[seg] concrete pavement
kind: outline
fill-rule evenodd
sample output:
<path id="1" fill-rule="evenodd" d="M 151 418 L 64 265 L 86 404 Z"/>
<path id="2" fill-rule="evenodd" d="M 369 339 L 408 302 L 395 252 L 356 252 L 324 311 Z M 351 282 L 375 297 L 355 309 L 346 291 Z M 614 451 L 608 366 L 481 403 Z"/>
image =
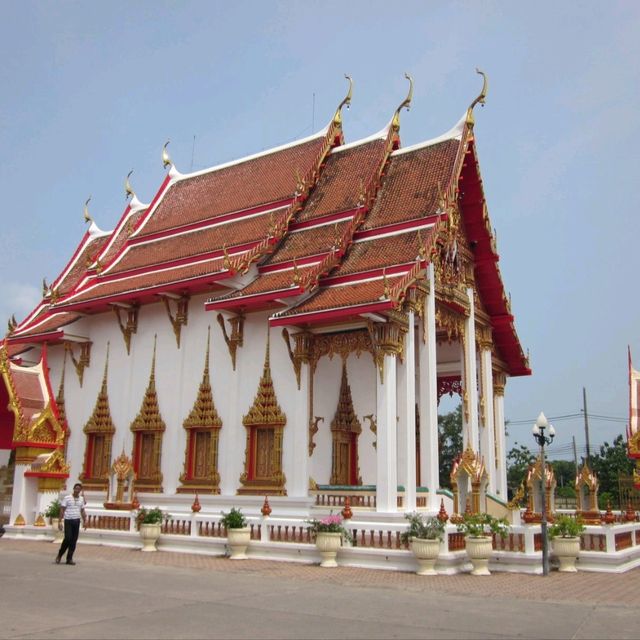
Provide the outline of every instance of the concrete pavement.
<path id="1" fill-rule="evenodd" d="M 0 575 L 2 583 L 0 638 L 341 638 L 640 638 L 640 620 L 636 614 L 640 600 L 640 569 L 623 574 L 553 574 L 547 578 L 515 574 L 496 574 L 485 578 L 466 575 L 427 577 L 406 573 L 353 568 L 322 569 L 316 566 L 252 560 L 237 562 L 218 557 L 162 552 L 153 553 L 81 544 L 76 553 L 77 566 L 56 565 L 52 562 L 58 546 L 46 542 L 18 541 L 0 538 Z"/>

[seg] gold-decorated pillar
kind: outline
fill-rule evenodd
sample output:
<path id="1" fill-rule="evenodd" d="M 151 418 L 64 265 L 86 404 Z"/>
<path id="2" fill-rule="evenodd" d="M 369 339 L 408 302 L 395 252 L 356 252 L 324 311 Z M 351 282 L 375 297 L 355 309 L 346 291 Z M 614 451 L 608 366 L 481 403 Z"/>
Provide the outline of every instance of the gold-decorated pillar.
<path id="1" fill-rule="evenodd" d="M 295 400 L 295 411 L 292 432 L 292 445 L 287 452 L 289 457 L 293 459 L 290 466 L 291 476 L 288 486 L 288 494 L 293 497 L 304 497 L 308 496 L 309 480 L 309 429 L 311 388 L 312 380 L 310 363 L 311 349 L 313 335 L 309 332 L 299 332 L 292 335 L 295 342 L 295 347 L 293 352 L 294 366 L 298 381 L 298 389 Z"/>
<path id="2" fill-rule="evenodd" d="M 496 473 L 495 439 L 494 420 L 493 386 L 492 363 L 492 351 L 493 345 L 490 326 L 482 326 L 477 333 L 477 343 L 480 354 L 480 371 L 481 393 L 479 404 L 480 408 L 480 453 L 483 457 L 489 474 L 489 492 L 495 495 L 497 490 Z"/>
<path id="3" fill-rule="evenodd" d="M 507 478 L 505 442 L 506 438 L 505 429 L 504 396 L 506 381 L 506 376 L 503 372 L 495 371 L 493 374 L 493 400 L 494 416 L 495 438 L 495 475 L 495 487 L 496 495 L 505 500 L 507 496 Z"/>

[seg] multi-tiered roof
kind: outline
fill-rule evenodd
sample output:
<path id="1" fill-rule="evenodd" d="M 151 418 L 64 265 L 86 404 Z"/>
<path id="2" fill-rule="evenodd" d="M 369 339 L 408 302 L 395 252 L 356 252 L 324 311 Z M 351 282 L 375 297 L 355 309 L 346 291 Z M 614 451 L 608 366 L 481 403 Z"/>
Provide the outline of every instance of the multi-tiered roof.
<path id="1" fill-rule="evenodd" d="M 345 145 L 340 108 L 351 101 L 350 91 L 327 127 L 311 137 L 240 160 L 190 174 L 180 174 L 173 165 L 152 202 L 145 206 L 134 196 L 114 231 L 105 233 L 92 224 L 65 270 L 45 291 L 41 304 L 21 323 L 10 328 L 9 345 L 65 339 L 67 326 L 81 315 L 105 312 L 115 305 L 140 305 L 159 301 L 159 296 L 210 294 L 205 309 L 247 313 L 269 309 L 271 325 L 309 325 L 350 323 L 371 313 L 384 314 L 399 308 L 406 294 L 440 250 L 454 207 L 458 210 L 473 255 L 475 282 L 483 309 L 490 320 L 497 348 L 511 375 L 529 374 L 529 367 L 515 331 L 510 305 L 501 280 L 494 237 L 489 222 L 476 154 L 472 107 L 484 98 L 484 91 L 450 132 L 427 142 L 402 149 L 399 134 L 401 109 L 411 101 L 411 90 L 382 132 Z"/>

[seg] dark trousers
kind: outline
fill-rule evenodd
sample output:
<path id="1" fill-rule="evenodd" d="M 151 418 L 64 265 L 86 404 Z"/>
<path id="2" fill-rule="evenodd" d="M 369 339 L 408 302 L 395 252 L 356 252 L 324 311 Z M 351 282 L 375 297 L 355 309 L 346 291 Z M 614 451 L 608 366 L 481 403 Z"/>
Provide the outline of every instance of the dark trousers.
<path id="1" fill-rule="evenodd" d="M 68 550 L 67 557 L 67 562 L 71 562 L 76 546 L 80 529 L 80 519 L 64 519 L 64 538 L 57 556 L 61 558 Z"/>

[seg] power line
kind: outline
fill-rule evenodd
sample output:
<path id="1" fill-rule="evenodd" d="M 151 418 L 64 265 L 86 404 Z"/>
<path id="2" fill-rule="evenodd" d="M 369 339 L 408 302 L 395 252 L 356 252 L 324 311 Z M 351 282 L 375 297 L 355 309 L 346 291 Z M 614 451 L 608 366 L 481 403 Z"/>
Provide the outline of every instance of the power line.
<path id="1" fill-rule="evenodd" d="M 609 416 L 600 414 L 588 413 L 588 417 L 600 421 L 605 421 L 619 423 L 625 423 L 629 420 L 626 418 L 615 416 Z M 547 420 L 556 422 L 579 419 L 584 420 L 584 412 L 578 412 L 580 413 L 567 414 L 551 417 Z M 535 423 L 536 418 L 529 418 L 531 419 L 507 420 L 507 425 L 531 424 Z"/>

